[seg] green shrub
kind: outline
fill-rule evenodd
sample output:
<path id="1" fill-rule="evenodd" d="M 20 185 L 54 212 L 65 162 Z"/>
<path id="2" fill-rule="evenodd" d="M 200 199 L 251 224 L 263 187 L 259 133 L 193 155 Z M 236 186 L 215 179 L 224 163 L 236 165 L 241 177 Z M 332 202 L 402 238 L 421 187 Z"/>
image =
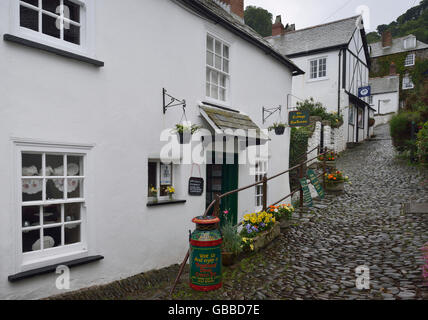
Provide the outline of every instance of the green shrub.
<path id="1" fill-rule="evenodd" d="M 326 120 L 331 122 L 331 126 L 334 128 L 340 127 L 343 123 L 343 116 L 336 113 L 335 112 L 331 113 L 327 112 L 327 109 L 319 102 L 315 102 L 312 97 L 309 99 L 307 99 L 302 102 L 297 102 L 297 110 L 303 112 L 309 112 L 310 116 L 314 116 L 321 117 L 322 120 Z"/>
<path id="2" fill-rule="evenodd" d="M 291 128 L 290 146 L 289 167 L 291 168 L 295 166 L 301 162 L 306 160 L 306 157 L 302 157 L 308 150 L 308 140 L 312 133 L 310 129 L 306 127 L 302 127 L 298 128 Z M 293 170 L 290 174 L 290 180 L 293 191 L 295 187 L 299 186 L 298 170 Z"/>
<path id="3" fill-rule="evenodd" d="M 421 116 L 419 112 L 405 111 L 399 113 L 392 118 L 390 122 L 390 131 L 393 142 L 394 147 L 400 152 L 407 150 L 411 150 L 414 146 L 414 142 L 411 141 L 411 126 L 413 120 L 417 125 L 421 120 Z"/>
<path id="4" fill-rule="evenodd" d="M 223 227 L 221 229 L 222 234 L 223 238 L 222 249 L 225 252 L 230 252 L 235 254 L 239 254 L 241 250 L 241 243 L 242 241 L 241 237 L 238 232 L 236 224 L 235 226 L 231 221 L 227 221 Z"/>
<path id="5" fill-rule="evenodd" d="M 417 156 L 420 162 L 423 163 L 428 163 L 428 120 L 419 131 L 417 135 L 417 140 L 416 144 L 417 148 Z"/>

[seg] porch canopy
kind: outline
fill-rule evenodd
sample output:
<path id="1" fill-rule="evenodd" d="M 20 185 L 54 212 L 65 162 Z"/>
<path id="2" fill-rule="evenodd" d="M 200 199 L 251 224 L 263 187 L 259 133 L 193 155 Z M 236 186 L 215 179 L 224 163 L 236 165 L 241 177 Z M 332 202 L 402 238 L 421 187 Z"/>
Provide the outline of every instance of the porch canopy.
<path id="1" fill-rule="evenodd" d="M 269 140 L 268 135 L 264 133 L 260 127 L 252 121 L 250 117 L 238 111 L 234 111 L 229 109 L 210 107 L 204 105 L 200 105 L 200 111 L 201 115 L 210 125 L 215 132 L 217 134 L 229 136 L 248 137 L 248 130 L 255 130 L 257 136 L 253 136 L 250 138 L 260 139 L 261 141 L 265 141 Z"/>

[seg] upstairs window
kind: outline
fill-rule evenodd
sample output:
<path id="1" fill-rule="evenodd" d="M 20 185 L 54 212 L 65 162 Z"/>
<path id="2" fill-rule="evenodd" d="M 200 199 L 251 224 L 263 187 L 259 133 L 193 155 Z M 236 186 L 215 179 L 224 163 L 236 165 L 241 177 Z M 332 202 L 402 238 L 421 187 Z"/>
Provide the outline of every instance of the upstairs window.
<path id="1" fill-rule="evenodd" d="M 414 53 L 412 54 L 407 55 L 407 56 L 405 60 L 405 66 L 407 67 L 416 65 L 415 64 L 415 55 Z"/>
<path id="2" fill-rule="evenodd" d="M 416 37 L 410 37 L 406 39 L 404 39 L 404 49 L 411 49 L 416 47 Z"/>
<path id="3" fill-rule="evenodd" d="M 81 22 L 81 5 L 77 2 L 70 0 L 21 0 L 19 3 L 19 23 L 20 27 L 31 30 L 45 36 L 58 39 L 79 46 L 81 43 L 81 31 L 82 27 Z"/>
<path id="4" fill-rule="evenodd" d="M 316 79 L 321 79 L 326 78 L 327 74 L 326 75 L 327 69 L 327 58 L 322 58 L 318 59 L 312 60 L 310 62 L 310 78 L 311 80 Z"/>
<path id="5" fill-rule="evenodd" d="M 411 75 L 406 74 L 403 78 L 403 90 L 413 89 L 414 87 L 414 85 L 410 76 Z"/>
<path id="6" fill-rule="evenodd" d="M 213 99 L 225 102 L 227 99 L 230 76 L 229 71 L 230 57 L 229 46 L 220 40 L 219 40 L 209 35 L 207 37 L 206 64 L 206 96 Z"/>

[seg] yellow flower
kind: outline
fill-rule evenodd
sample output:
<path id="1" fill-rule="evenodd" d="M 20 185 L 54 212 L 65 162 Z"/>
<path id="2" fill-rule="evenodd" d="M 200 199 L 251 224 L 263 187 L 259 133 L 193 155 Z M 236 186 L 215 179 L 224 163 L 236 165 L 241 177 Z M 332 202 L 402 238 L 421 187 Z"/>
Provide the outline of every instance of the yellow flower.
<path id="1" fill-rule="evenodd" d="M 274 218 L 272 218 L 272 222 L 275 223 L 276 221 L 276 219 Z"/>
<path id="2" fill-rule="evenodd" d="M 245 215 L 244 216 L 244 221 L 249 221 L 250 220 L 250 216 L 251 215 L 247 214 Z"/>
<path id="3" fill-rule="evenodd" d="M 253 217 L 250 219 L 251 223 L 255 224 L 257 221 L 257 219 Z"/>
<path id="4" fill-rule="evenodd" d="M 252 244 L 251 243 L 250 248 L 253 252 L 254 250 L 254 245 Z"/>

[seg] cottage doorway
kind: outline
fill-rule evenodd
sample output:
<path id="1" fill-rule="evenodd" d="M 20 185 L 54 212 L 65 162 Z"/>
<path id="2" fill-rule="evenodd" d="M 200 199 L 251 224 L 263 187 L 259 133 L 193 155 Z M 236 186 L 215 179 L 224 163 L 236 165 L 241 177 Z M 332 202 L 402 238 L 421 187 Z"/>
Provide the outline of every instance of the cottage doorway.
<path id="1" fill-rule="evenodd" d="M 216 163 L 206 165 L 206 208 L 214 200 L 216 195 L 220 195 L 238 188 L 238 174 L 239 170 L 238 159 L 238 154 L 233 154 L 227 155 L 226 153 L 220 154 L 218 153 L 214 154 L 212 159 L 217 159 Z M 238 210 L 238 194 L 236 193 L 221 200 L 220 209 L 221 212 L 228 211 L 227 220 L 237 224 Z M 233 159 L 233 164 L 226 163 L 226 159 Z M 222 159 L 222 163 L 217 165 L 219 159 Z M 226 222 L 222 219 L 222 225 Z M 212 214 L 212 209 L 210 213 Z"/>

